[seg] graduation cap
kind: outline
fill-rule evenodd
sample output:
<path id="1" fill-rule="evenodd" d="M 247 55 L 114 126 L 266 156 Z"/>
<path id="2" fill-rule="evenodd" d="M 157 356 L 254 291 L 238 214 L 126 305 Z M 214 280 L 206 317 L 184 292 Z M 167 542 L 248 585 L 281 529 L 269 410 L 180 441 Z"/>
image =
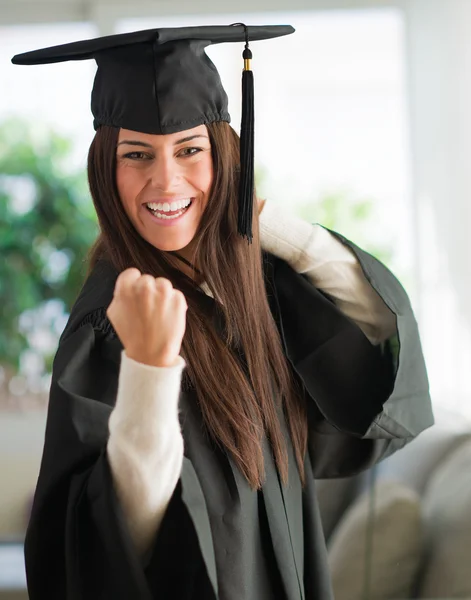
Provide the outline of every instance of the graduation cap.
<path id="1" fill-rule="evenodd" d="M 91 104 L 95 130 L 102 124 L 152 134 L 170 134 L 217 121 L 229 121 L 228 100 L 216 68 L 205 52 L 205 48 L 212 44 L 227 42 L 246 42 L 243 53 L 244 67 L 242 80 L 241 167 L 240 173 L 238 231 L 251 242 L 254 186 L 254 142 L 253 77 L 250 62 L 252 57 L 249 42 L 279 37 L 295 32 L 291 26 L 247 26 L 239 23 L 235 25 L 153 29 L 86 40 L 33 51 L 13 56 L 12 63 L 24 65 L 48 64 L 65 61 L 95 59 L 98 67 L 93 86 Z"/>

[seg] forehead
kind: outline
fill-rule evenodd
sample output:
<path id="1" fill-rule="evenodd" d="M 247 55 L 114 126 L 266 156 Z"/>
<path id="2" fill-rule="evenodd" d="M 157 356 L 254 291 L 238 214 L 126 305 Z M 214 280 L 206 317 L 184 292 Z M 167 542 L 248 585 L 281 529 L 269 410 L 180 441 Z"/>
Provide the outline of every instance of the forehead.
<path id="1" fill-rule="evenodd" d="M 194 136 L 203 136 L 208 139 L 208 131 L 206 125 L 200 125 L 194 128 L 170 134 L 150 134 L 121 128 L 119 132 L 118 143 L 128 140 L 134 142 L 138 141 L 152 146 L 167 145 L 173 145 L 179 141 Z"/>

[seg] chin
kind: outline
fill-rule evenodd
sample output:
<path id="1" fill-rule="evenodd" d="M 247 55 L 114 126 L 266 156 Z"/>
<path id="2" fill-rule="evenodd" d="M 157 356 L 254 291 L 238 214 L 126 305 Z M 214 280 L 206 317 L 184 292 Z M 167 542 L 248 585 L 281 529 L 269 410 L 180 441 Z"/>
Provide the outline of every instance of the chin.
<path id="1" fill-rule="evenodd" d="M 158 250 L 168 252 L 181 250 L 189 245 L 193 239 L 195 235 L 182 237 L 178 239 L 158 239 L 160 240 L 152 239 L 147 240 L 152 246 Z"/>

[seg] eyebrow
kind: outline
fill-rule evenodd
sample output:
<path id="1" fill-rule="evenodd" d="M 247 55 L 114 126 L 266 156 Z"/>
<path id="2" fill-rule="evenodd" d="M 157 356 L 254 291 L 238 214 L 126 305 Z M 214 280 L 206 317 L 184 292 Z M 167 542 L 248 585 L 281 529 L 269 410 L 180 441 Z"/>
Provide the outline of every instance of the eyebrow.
<path id="1" fill-rule="evenodd" d="M 117 146 L 124 145 L 139 146 L 149 148 L 153 148 L 152 145 L 142 141 L 134 140 L 123 140 L 117 144 L 119 145 Z M 175 146 L 187 142 L 191 141 L 197 138 L 201 138 L 210 139 L 206 136 L 201 134 L 197 134 L 195 135 L 189 136 L 182 138 L 178 140 L 174 143 Z"/>

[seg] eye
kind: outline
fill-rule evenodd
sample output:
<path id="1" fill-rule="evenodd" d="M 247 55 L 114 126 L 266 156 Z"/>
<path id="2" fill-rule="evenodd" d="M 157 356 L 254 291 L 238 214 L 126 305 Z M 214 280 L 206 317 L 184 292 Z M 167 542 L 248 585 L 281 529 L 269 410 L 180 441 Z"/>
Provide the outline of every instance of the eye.
<path id="1" fill-rule="evenodd" d="M 135 151 L 127 153 L 122 156 L 127 159 L 139 161 L 143 160 L 147 160 L 151 158 L 150 155 L 145 153 L 141 151 Z"/>
<path id="2" fill-rule="evenodd" d="M 202 151 L 202 148 L 192 147 L 186 147 L 188 148 L 183 148 L 178 154 L 178 156 L 187 157 L 193 156 L 197 154 Z"/>

